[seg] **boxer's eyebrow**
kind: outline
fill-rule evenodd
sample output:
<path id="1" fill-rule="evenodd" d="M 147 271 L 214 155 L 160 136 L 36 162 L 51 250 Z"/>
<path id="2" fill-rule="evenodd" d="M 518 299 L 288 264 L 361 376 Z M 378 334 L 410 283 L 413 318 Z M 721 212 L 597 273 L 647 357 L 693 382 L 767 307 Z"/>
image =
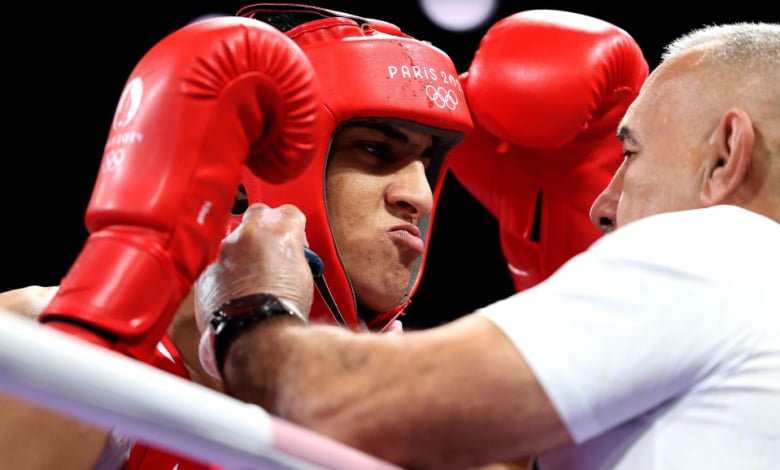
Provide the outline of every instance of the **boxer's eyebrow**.
<path id="1" fill-rule="evenodd" d="M 373 123 L 365 126 L 374 129 L 382 133 L 388 138 L 401 144 L 408 145 L 412 144 L 409 136 L 398 128 L 390 125 L 377 123 Z M 429 158 L 432 150 L 437 141 L 436 137 L 432 136 L 432 140 L 431 144 L 422 150 L 422 156 Z"/>
<path id="2" fill-rule="evenodd" d="M 376 130 L 382 133 L 389 138 L 400 142 L 405 144 L 410 142 L 408 136 L 396 128 L 386 124 L 372 123 L 370 124 L 365 124 L 365 127 L 371 128 Z"/>

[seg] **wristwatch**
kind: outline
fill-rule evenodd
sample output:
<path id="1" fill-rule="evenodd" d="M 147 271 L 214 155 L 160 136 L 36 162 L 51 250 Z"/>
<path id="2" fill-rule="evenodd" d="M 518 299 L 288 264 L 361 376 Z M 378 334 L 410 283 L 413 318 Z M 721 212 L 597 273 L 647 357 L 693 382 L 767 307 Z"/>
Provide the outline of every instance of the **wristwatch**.
<path id="1" fill-rule="evenodd" d="M 306 322 L 305 317 L 290 303 L 282 300 L 271 294 L 263 293 L 257 293 L 230 300 L 222 305 L 219 310 L 212 313 L 210 325 L 214 331 L 214 339 L 213 348 L 218 370 L 222 376 L 225 358 L 228 348 L 237 335 L 248 327 L 273 317 L 282 316 L 292 316 Z"/>

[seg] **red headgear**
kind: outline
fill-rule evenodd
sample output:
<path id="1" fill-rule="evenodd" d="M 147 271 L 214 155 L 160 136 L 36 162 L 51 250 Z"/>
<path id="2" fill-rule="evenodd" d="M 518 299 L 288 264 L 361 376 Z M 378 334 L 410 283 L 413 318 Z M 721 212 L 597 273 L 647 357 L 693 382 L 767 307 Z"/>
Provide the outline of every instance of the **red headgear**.
<path id="1" fill-rule="evenodd" d="M 307 237 L 310 247 L 323 261 L 326 270 L 318 282 L 319 296 L 315 296 L 310 319 L 331 322 L 337 321 L 354 330 L 363 329 L 364 320 L 370 330 L 379 331 L 386 327 L 403 311 L 417 287 L 423 269 L 425 254 L 421 257 L 411 278 L 407 296 L 401 305 L 389 312 L 381 312 L 369 319 L 360 319 L 352 285 L 340 259 L 327 216 L 324 180 L 331 138 L 340 125 L 351 120 L 373 119 L 401 122 L 433 135 L 438 155 L 434 155 L 427 175 L 437 198 L 440 187 L 436 185 L 444 154 L 472 130 L 472 122 L 454 64 L 444 52 L 427 42 L 415 39 L 403 33 L 396 25 L 312 6 L 292 4 L 254 4 L 242 8 L 236 15 L 258 19 L 284 30 L 279 20 L 291 23 L 285 33 L 297 43 L 308 57 L 317 73 L 324 97 L 316 155 L 302 175 L 282 184 L 272 184 L 259 179 L 246 169 L 241 180 L 250 203 L 261 201 L 272 206 L 290 202 L 300 208 L 307 216 Z M 430 214 L 418 222 L 423 240 L 428 243 L 431 229 Z"/>

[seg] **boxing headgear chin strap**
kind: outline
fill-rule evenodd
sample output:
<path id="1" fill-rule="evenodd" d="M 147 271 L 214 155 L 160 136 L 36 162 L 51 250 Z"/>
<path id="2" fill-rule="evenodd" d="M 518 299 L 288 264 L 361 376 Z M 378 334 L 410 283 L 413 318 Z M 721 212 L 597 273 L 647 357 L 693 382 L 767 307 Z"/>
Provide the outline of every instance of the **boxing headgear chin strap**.
<path id="1" fill-rule="evenodd" d="M 322 259 L 326 269 L 317 285 L 321 295 L 316 297 L 309 319 L 330 322 L 340 318 L 347 327 L 355 330 L 368 329 L 381 332 L 400 315 L 418 286 L 426 254 L 420 258 L 412 274 L 406 296 L 400 305 L 390 311 L 361 317 L 352 286 L 339 256 L 328 219 L 325 197 L 325 171 L 331 138 L 338 127 L 349 121 L 381 119 L 433 134 L 437 153 L 441 157 L 472 130 L 472 122 L 454 64 L 444 52 L 427 42 L 412 38 L 390 23 L 360 17 L 322 8 L 291 4 L 261 4 L 245 6 L 236 15 L 258 19 L 280 28 L 301 47 L 316 71 L 325 99 L 318 139 L 318 149 L 313 161 L 301 176 L 282 184 L 263 183 L 248 171 L 244 171 L 243 180 L 249 203 L 261 201 L 272 206 L 287 203 L 296 204 L 307 216 L 307 237 L 311 247 Z M 437 198 L 441 158 L 434 158 L 427 173 Z M 421 235 L 427 246 L 430 236 L 430 214 L 419 221 Z"/>

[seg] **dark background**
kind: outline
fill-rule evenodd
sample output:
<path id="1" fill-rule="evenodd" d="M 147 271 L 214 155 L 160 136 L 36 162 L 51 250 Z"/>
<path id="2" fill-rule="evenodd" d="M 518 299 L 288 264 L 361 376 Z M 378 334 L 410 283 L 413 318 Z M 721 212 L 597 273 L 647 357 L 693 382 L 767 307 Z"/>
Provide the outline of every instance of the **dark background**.
<path id="1" fill-rule="evenodd" d="M 4 166 L 2 192 L 5 261 L 0 272 L 0 290 L 33 284 L 56 285 L 79 253 L 87 233 L 82 223 L 115 106 L 127 77 L 143 54 L 161 38 L 204 14 L 233 13 L 248 2 L 224 1 L 160 1 L 154 2 L 104 2 L 106 9 L 78 5 L 37 3 L 35 8 L 5 7 L 3 104 Z M 407 325 L 422 327 L 443 322 L 511 292 L 511 284 L 498 248 L 496 222 L 450 177 L 445 186 L 423 279 L 406 319 Z M 651 68 L 657 64 L 663 45 L 681 33 L 704 24 L 745 20 L 779 21 L 771 2 L 734 4 L 687 6 L 679 2 L 667 6 L 654 2 L 526 2 L 504 0 L 490 23 L 519 11 L 541 8 L 558 9 L 591 15 L 616 24 L 632 34 L 642 48 Z M 450 54 L 459 71 L 465 71 L 488 25 L 466 34 L 442 31 L 426 19 L 414 0 L 362 1 L 311 0 L 318 5 L 391 21 L 416 38 L 429 40 Z"/>

